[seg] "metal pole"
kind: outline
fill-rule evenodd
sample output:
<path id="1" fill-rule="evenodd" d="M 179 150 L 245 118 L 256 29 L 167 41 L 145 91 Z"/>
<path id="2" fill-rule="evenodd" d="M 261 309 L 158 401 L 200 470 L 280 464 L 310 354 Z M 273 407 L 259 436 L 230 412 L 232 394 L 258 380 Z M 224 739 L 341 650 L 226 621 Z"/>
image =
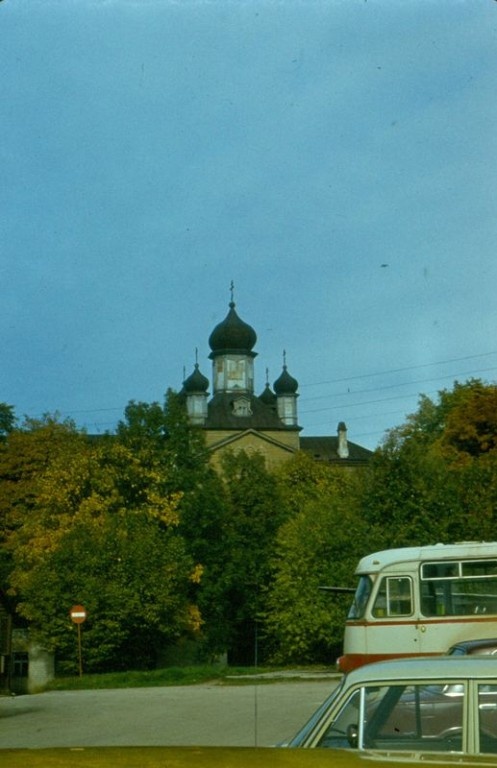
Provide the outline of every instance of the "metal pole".
<path id="1" fill-rule="evenodd" d="M 77 624 L 78 638 L 78 646 L 79 668 L 79 675 L 81 678 L 83 674 L 82 659 L 82 654 L 81 631 L 81 624 L 79 623 Z"/>

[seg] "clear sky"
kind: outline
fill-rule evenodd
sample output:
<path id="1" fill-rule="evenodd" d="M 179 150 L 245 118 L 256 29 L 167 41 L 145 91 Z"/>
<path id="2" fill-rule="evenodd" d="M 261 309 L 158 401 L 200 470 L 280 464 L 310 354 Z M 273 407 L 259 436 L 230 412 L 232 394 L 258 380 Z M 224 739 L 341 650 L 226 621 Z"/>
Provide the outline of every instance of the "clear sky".
<path id="1" fill-rule="evenodd" d="M 196 347 L 201 371 L 211 379 L 208 336 L 227 313 L 232 279 L 238 314 L 257 331 L 256 392 L 280 375 L 284 349 L 289 371 L 299 382 L 299 419 L 304 435 L 336 434 L 337 422 L 346 421 L 350 439 L 372 449 L 417 406 L 419 393 L 431 395 L 473 376 L 494 382 L 497 377 L 497 1 L 491 0 L 5 0 L 0 3 L 0 311 L 3 345 L 0 369 L 0 401 L 14 405 L 18 417 L 57 412 L 96 433 L 114 428 L 129 400 L 162 401 L 167 387 L 178 389 L 194 368 Z"/>

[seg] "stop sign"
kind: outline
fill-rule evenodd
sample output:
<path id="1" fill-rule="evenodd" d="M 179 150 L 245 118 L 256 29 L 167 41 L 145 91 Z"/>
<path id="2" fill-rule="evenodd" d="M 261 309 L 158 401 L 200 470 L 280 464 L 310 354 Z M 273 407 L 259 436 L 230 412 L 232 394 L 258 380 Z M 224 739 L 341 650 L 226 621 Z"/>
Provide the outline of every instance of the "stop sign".
<path id="1" fill-rule="evenodd" d="M 86 620 L 87 616 L 86 610 L 83 606 L 79 605 L 74 605 L 70 610 L 70 616 L 73 623 L 77 624 L 81 624 Z"/>

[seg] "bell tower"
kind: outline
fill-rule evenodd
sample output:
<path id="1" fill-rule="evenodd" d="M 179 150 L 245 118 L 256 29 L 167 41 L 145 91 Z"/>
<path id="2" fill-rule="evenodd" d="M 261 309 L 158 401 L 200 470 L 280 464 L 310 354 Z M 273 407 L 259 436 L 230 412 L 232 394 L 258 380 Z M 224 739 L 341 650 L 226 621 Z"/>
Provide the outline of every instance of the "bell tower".
<path id="1" fill-rule="evenodd" d="M 250 398 L 254 393 L 254 360 L 256 353 L 252 351 L 257 339 L 256 333 L 252 327 L 241 320 L 236 311 L 233 296 L 234 288 L 231 282 L 231 300 L 229 306 L 229 311 L 225 319 L 215 327 L 209 338 L 209 345 L 211 349 L 210 358 L 213 362 L 213 394 L 228 393 L 240 395 L 244 394 Z"/>

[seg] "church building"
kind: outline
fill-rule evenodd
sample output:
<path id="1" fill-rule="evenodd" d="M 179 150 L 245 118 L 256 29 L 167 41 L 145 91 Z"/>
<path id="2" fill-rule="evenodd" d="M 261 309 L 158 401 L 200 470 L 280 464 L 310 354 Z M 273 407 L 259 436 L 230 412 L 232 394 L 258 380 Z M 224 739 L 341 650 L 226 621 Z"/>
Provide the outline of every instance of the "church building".
<path id="1" fill-rule="evenodd" d="M 228 314 L 213 330 L 209 338 L 210 356 L 212 363 L 212 397 L 209 398 L 209 380 L 201 372 L 197 361 L 191 375 L 183 381 L 182 393 L 191 423 L 204 428 L 207 447 L 211 451 L 213 465 L 218 466 L 223 451 L 259 452 L 265 456 L 267 469 L 272 470 L 301 450 L 309 454 L 316 460 L 349 468 L 363 466 L 370 458 L 373 452 L 348 441 L 345 424 L 341 421 L 335 436 L 301 437 L 297 410 L 298 382 L 288 371 L 284 354 L 282 371 L 271 387 L 268 381 L 260 394 L 256 396 L 254 388 L 254 364 L 257 354 L 254 350 L 257 339 L 256 331 L 237 315 L 232 293 Z"/>

